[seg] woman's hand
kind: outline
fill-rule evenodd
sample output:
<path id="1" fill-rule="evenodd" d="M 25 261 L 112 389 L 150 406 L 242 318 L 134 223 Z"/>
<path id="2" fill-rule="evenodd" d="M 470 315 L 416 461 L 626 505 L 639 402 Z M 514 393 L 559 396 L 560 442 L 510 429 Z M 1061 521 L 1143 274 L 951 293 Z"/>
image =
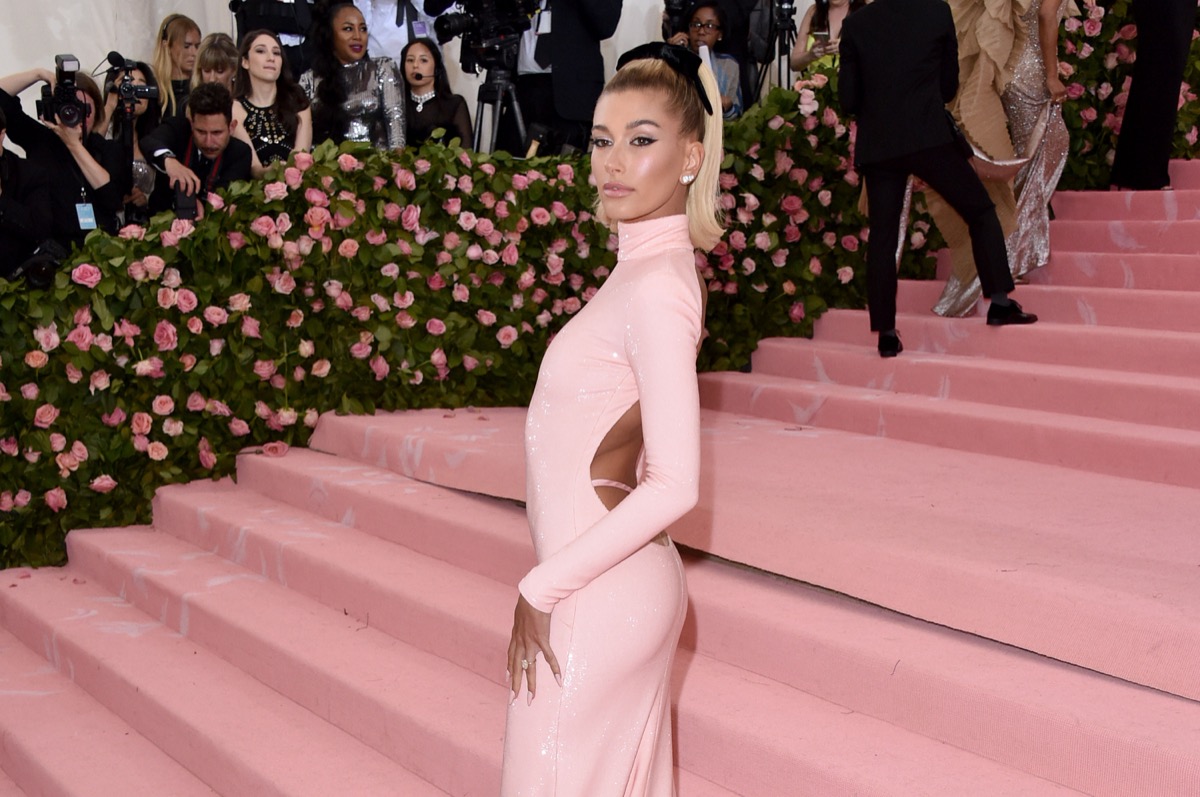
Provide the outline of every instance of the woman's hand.
<path id="1" fill-rule="evenodd" d="M 672 36 L 667 42 L 671 44 L 686 47 L 690 47 L 690 42 L 688 34 L 683 31 Z"/>
<path id="2" fill-rule="evenodd" d="M 527 703 L 532 703 L 536 693 L 536 681 L 537 655 L 539 650 L 560 686 L 562 682 L 560 668 L 549 642 L 551 614 L 539 611 L 530 605 L 523 596 L 519 596 L 515 609 L 512 635 L 508 651 L 508 674 L 513 701 L 517 699 L 523 674 L 526 681 L 528 693 Z"/>
<path id="3" fill-rule="evenodd" d="M 1062 103 L 1067 97 L 1067 89 L 1060 79 L 1055 76 L 1051 76 L 1047 78 L 1046 84 L 1050 95 L 1051 102 Z"/>

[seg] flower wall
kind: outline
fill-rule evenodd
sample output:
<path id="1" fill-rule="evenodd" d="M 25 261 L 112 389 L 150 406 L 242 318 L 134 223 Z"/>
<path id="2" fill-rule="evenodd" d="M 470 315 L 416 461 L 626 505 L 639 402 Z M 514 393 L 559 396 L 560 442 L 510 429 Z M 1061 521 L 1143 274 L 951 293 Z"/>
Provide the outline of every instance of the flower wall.
<path id="1" fill-rule="evenodd" d="M 528 402 L 547 341 L 593 294 L 615 263 L 614 237 L 592 218 L 587 159 L 515 160 L 502 153 L 489 157 L 432 144 L 400 153 L 379 153 L 361 145 L 325 145 L 256 181 L 210 197 L 206 216 L 194 224 L 160 216 L 147 228 L 129 227 L 117 238 L 94 233 L 45 292 L 0 282 L 0 565 L 58 563 L 70 528 L 149 522 L 151 497 L 160 485 L 233 473 L 237 451 L 253 447 L 271 455 L 306 442 L 321 412 L 361 413 L 412 407 L 514 405 Z M 721 187 L 730 229 L 720 247 L 696 260 L 709 288 L 708 334 L 699 358 L 702 369 L 741 369 L 763 336 L 811 335 L 813 321 L 828 307 L 862 307 L 865 220 L 858 210 L 859 178 L 851 167 L 853 129 L 837 113 L 835 73 L 825 73 L 772 93 L 727 130 Z M 917 200 L 902 275 L 932 278 L 935 251 L 943 245 Z M 1076 142 L 1078 162 L 1093 176 L 1104 171 L 1105 145 Z M 1190 99 L 1180 118 L 1196 123 L 1196 102 Z M 1085 89 L 1077 109 L 1101 98 Z M 1076 75 L 1091 65 L 1077 49 Z"/>

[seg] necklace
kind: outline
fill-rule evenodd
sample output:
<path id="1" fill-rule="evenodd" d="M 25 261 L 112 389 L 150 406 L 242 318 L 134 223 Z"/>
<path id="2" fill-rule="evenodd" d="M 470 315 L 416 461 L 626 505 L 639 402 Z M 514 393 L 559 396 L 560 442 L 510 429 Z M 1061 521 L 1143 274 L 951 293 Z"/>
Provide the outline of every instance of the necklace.
<path id="1" fill-rule="evenodd" d="M 416 104 L 416 111 L 421 114 L 425 103 L 433 99 L 436 95 L 436 90 L 430 90 L 429 92 L 420 95 L 410 92 L 410 97 Z"/>

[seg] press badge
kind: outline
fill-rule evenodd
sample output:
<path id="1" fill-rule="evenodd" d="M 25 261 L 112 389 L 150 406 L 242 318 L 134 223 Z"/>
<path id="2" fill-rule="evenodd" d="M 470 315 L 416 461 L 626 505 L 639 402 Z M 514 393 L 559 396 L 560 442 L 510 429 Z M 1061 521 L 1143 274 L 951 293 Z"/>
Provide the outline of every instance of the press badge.
<path id="1" fill-rule="evenodd" d="M 76 209 L 78 222 L 80 230 L 93 230 L 97 228 L 97 224 L 93 206 L 91 203 L 76 203 Z"/>
<path id="2" fill-rule="evenodd" d="M 428 27 L 426 23 L 422 21 L 417 21 L 413 23 L 413 32 L 416 38 L 431 38 L 430 36 Z"/>

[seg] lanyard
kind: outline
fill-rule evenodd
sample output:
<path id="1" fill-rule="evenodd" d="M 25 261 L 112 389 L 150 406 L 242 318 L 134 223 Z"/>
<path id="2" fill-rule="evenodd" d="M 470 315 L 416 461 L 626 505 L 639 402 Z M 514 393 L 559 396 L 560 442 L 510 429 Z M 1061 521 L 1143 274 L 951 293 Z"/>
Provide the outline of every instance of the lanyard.
<path id="1" fill-rule="evenodd" d="M 217 177 L 224 152 L 224 149 L 213 162 L 205 182 L 205 188 L 207 194 L 213 192 L 213 185 Z M 194 149 L 194 138 L 189 136 L 187 151 L 185 152 L 184 166 L 191 168 L 191 160 Z"/>

